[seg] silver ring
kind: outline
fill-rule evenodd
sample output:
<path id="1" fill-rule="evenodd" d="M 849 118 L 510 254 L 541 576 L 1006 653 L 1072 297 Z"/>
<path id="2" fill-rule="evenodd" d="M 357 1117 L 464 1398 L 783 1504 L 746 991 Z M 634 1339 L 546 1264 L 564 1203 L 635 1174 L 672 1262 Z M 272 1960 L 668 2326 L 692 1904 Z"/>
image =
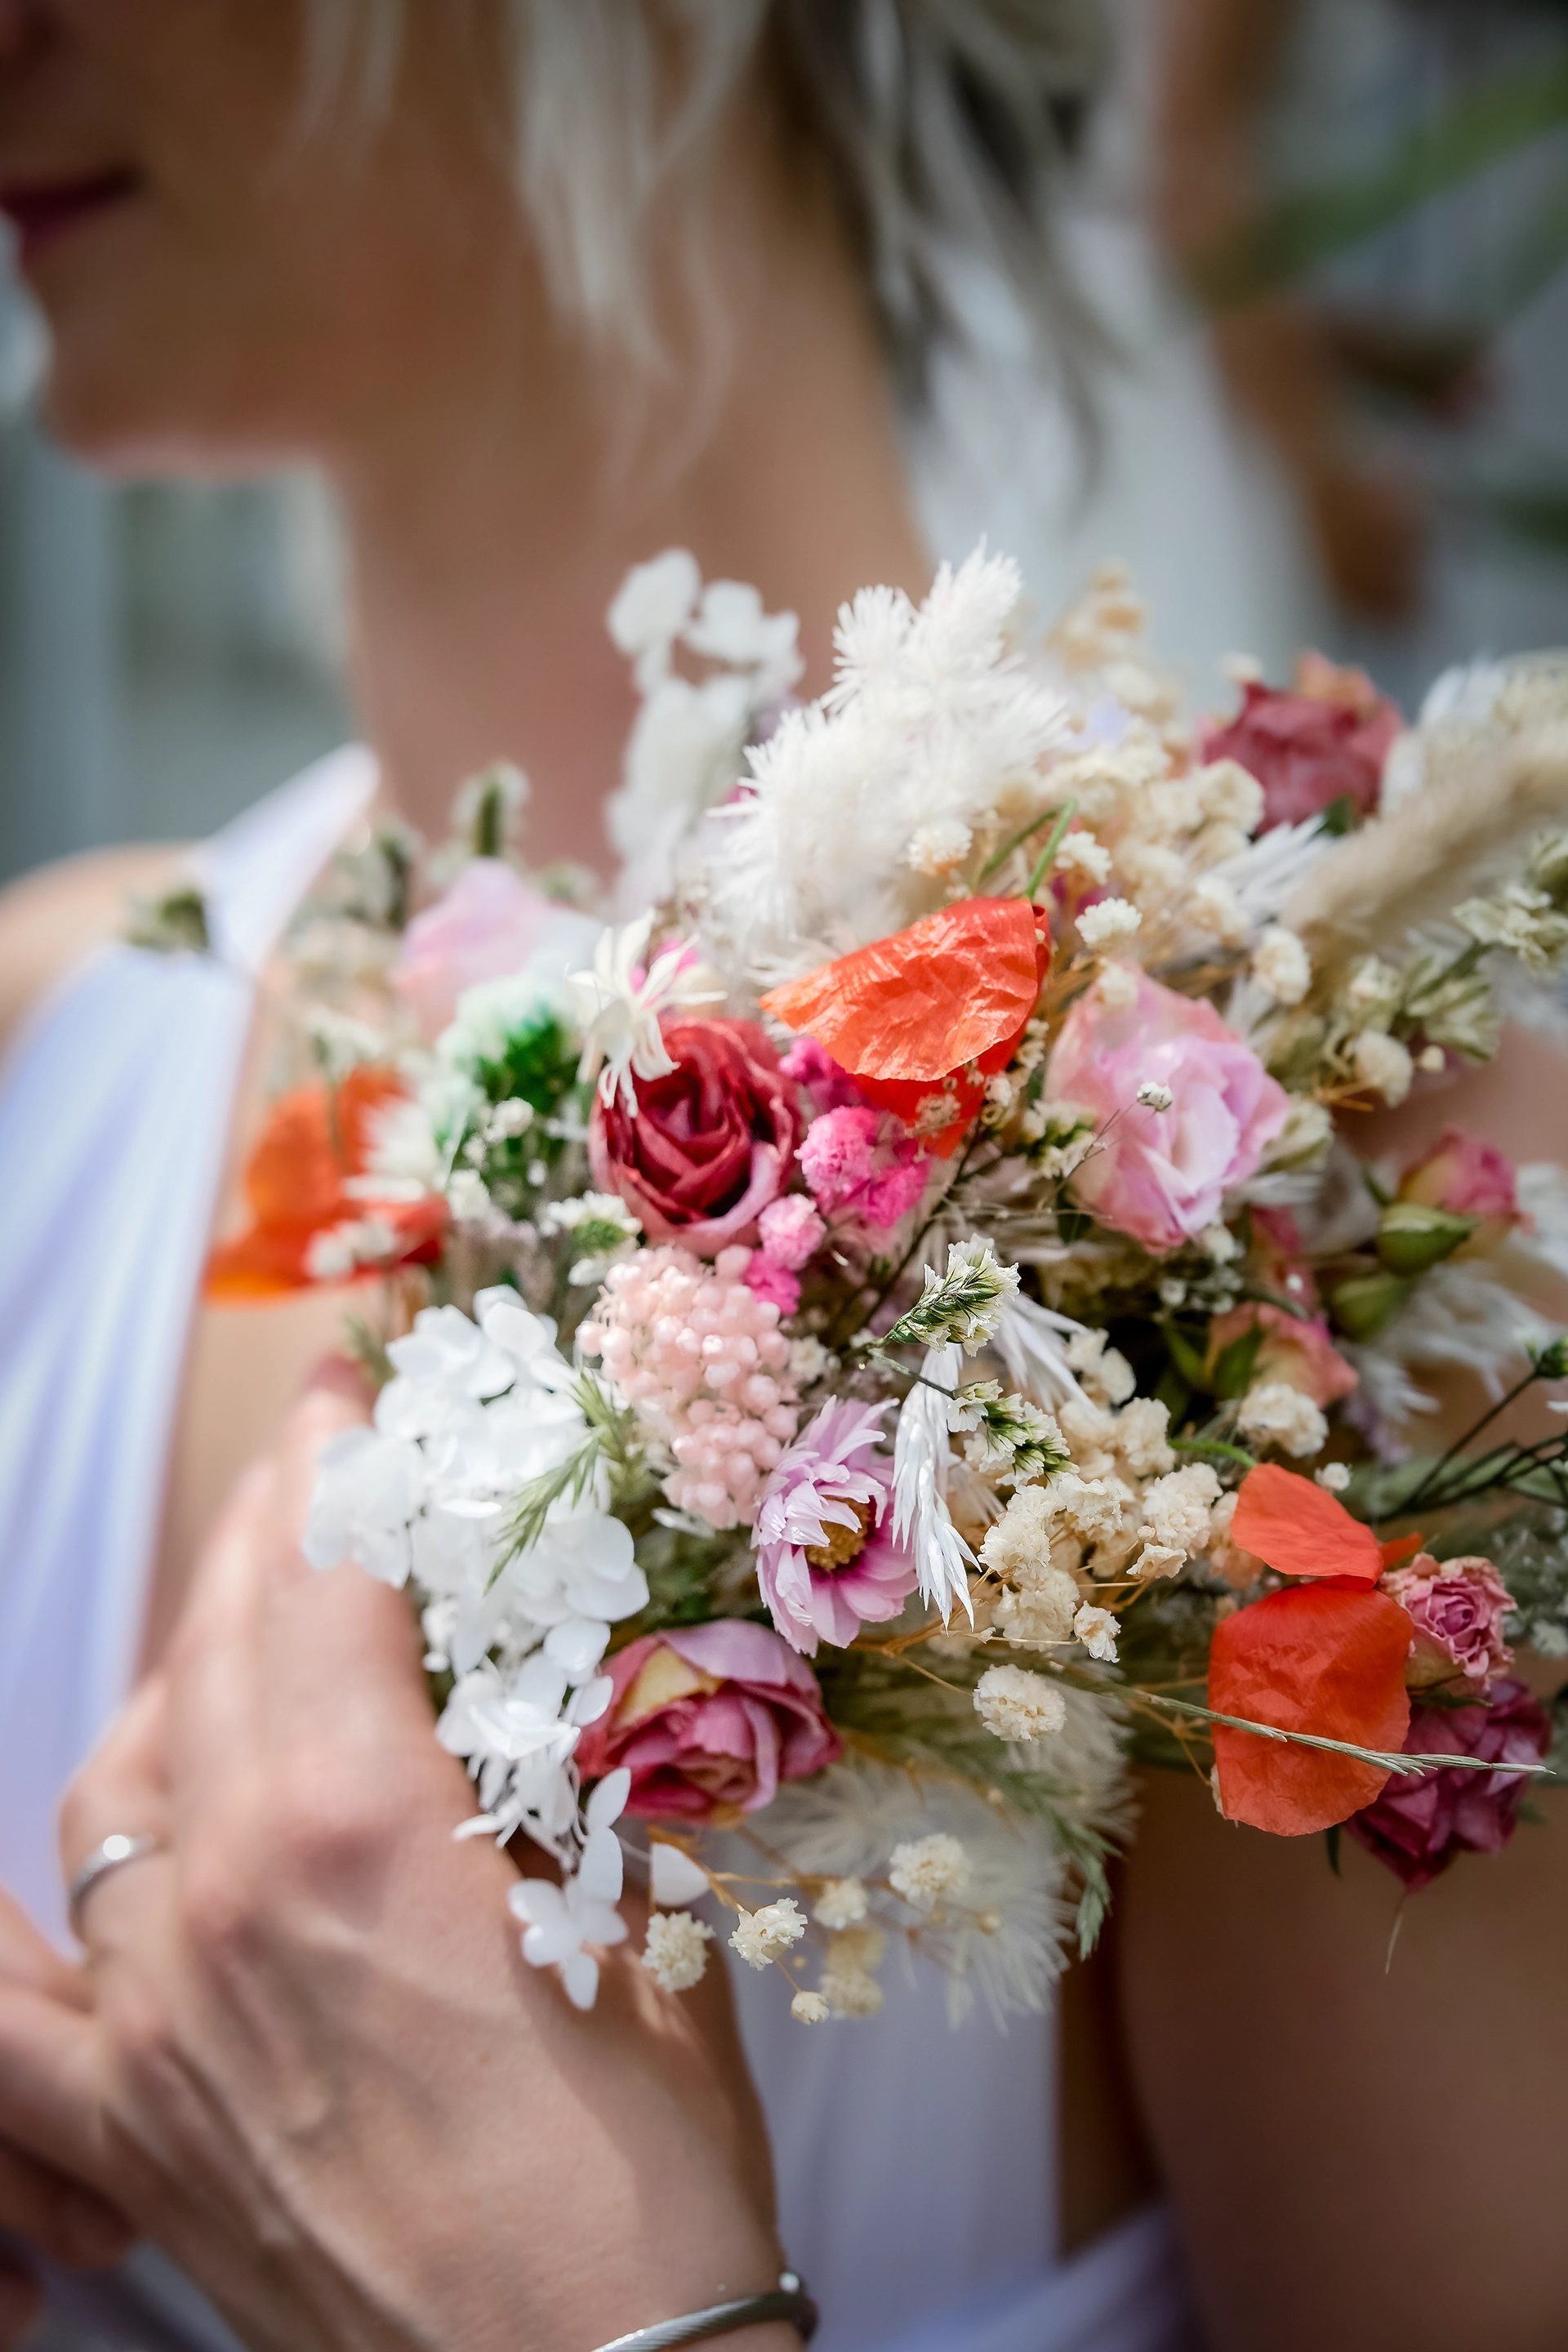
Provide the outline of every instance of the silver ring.
<path id="1" fill-rule="evenodd" d="M 86 1896 L 102 1878 L 122 1865 L 164 1850 L 160 1840 L 149 1834 L 113 1833 L 104 1838 L 81 1864 L 69 1883 L 68 1893 L 68 1909 L 72 1927 L 79 1929 L 79 1914 Z"/>

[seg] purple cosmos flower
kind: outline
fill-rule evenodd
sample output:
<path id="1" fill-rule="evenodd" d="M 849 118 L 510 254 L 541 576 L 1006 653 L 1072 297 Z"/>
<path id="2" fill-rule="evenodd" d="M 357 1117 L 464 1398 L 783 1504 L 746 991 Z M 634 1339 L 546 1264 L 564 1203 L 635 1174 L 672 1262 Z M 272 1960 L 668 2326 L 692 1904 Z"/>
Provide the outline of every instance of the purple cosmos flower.
<path id="1" fill-rule="evenodd" d="M 918 1582 L 914 1554 L 891 1534 L 891 1462 L 877 1453 L 880 1420 L 888 1407 L 841 1401 L 827 1404 L 784 1454 L 763 1489 L 755 1524 L 760 1585 L 779 1633 L 803 1655 L 814 1655 L 821 1638 L 838 1647 L 851 1643 L 862 1622 L 895 1618 Z"/>

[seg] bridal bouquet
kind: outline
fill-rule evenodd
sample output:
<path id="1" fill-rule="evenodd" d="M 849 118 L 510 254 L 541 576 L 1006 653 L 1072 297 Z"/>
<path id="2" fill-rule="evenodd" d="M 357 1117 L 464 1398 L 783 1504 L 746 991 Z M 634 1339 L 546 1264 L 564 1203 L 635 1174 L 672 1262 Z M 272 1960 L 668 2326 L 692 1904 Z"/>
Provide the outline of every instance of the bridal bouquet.
<path id="1" fill-rule="evenodd" d="M 1568 1471 L 1562 1437 L 1421 1445 L 1436 1379 L 1460 1367 L 1493 1398 L 1568 1377 L 1568 1347 L 1527 1297 L 1543 1264 L 1568 1266 L 1568 1195 L 1555 1169 L 1518 1169 L 1456 1129 L 1405 1162 L 1356 1148 L 1366 1116 L 1495 1053 L 1504 1010 L 1528 1015 L 1568 957 L 1568 667 L 1546 656 L 1446 679 L 1412 730 L 1361 676 L 1307 656 L 1289 691 L 1241 673 L 1234 713 L 1194 723 L 1142 649 L 1139 603 L 1114 569 L 1041 641 L 1011 563 L 981 551 L 913 603 L 870 588 L 841 614 L 832 689 L 802 708 L 793 621 L 674 551 L 631 575 L 609 615 L 643 698 L 612 820 L 632 899 L 608 922 L 582 875 L 528 873 L 513 845 L 527 784 L 500 769 L 465 788 L 452 840 L 429 860 L 395 826 L 346 851 L 291 939 L 296 1063 L 249 1165 L 250 1225 L 215 1252 L 208 1287 L 225 1299 L 355 1283 L 354 1347 L 380 1385 L 374 1420 L 324 1456 L 306 1549 L 408 1588 L 420 1609 L 443 1741 L 477 1782 L 476 1835 L 531 1838 L 556 1867 L 516 1885 L 524 1953 L 589 2006 L 629 1858 L 649 1876 L 646 1965 L 676 1990 L 701 1976 L 718 1925 L 744 1962 L 782 1970 L 802 2021 L 874 2012 L 889 1942 L 947 1969 L 953 2010 L 1039 2006 L 1069 1929 L 1093 1943 L 1137 1760 L 1195 1769 L 1226 1818 L 1279 1834 L 1349 1833 L 1416 1888 L 1464 1851 L 1500 1847 L 1552 1744 L 1550 1717 L 1510 1670 L 1513 1642 L 1568 1653 Z"/>

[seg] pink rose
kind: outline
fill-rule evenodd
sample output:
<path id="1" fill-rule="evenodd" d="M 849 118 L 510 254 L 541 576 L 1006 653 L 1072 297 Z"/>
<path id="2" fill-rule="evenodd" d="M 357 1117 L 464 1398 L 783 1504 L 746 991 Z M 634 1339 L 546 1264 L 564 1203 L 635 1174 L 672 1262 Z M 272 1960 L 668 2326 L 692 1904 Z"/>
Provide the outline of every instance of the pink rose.
<path id="1" fill-rule="evenodd" d="M 1321 1409 L 1355 1389 L 1359 1375 L 1332 1345 L 1328 1325 L 1321 1316 L 1304 1320 L 1266 1302 L 1247 1302 L 1214 1318 L 1210 1326 L 1208 1362 L 1211 1371 L 1223 1349 L 1256 1328 L 1262 1334 L 1252 1373 L 1253 1381 L 1282 1381 L 1305 1395 Z"/>
<path id="2" fill-rule="evenodd" d="M 1094 1147 L 1073 1176 L 1074 1196 L 1105 1224 L 1131 1234 L 1152 1252 L 1166 1251 L 1195 1236 L 1216 1218 L 1226 1192 L 1249 1178 L 1285 1121 L 1289 1103 L 1284 1091 L 1206 1002 L 1184 997 L 1138 973 L 1136 997 L 1126 1009 L 1110 1010 L 1092 988 L 1079 998 L 1068 1013 L 1049 1061 L 1046 1090 L 1047 1100 L 1093 1114 L 1098 1132 Z M 1164 1087 L 1174 1097 L 1168 1111 L 1139 1106 L 1138 1090 L 1146 1081 Z"/>
<path id="3" fill-rule="evenodd" d="M 1382 1586 L 1410 1615 L 1417 1634 L 1405 1680 L 1415 1687 L 1451 1680 L 1457 1673 L 1475 1682 L 1487 1683 L 1511 1661 L 1512 1653 L 1502 1639 L 1501 1622 L 1514 1603 L 1491 1562 L 1475 1555 L 1439 1562 L 1424 1553 L 1383 1576 Z"/>
<path id="4" fill-rule="evenodd" d="M 724 1808 L 748 1812 L 771 1803 L 781 1782 L 807 1776 L 838 1759 L 843 1745 L 826 1717 L 816 1678 L 785 1642 L 767 1627 L 730 1618 L 640 1638 L 605 1662 L 614 1690 L 606 1712 L 583 1733 L 574 1759 L 584 1780 L 596 1779 L 625 1764 L 632 1772 L 627 1813 L 655 1818 L 710 1819 Z"/>
<path id="5" fill-rule="evenodd" d="M 843 1213 L 858 1217 L 874 1229 L 884 1232 L 899 1223 L 922 1198 L 927 1180 L 927 1163 L 900 1121 L 868 1105 L 832 1108 L 813 1120 L 799 1153 L 802 1171 L 818 1207 L 825 1214 Z"/>
<path id="6" fill-rule="evenodd" d="M 637 1080 L 637 1111 L 629 1114 L 619 1096 L 609 1105 L 595 1102 L 588 1141 L 595 1182 L 624 1199 L 654 1242 L 677 1242 L 705 1257 L 753 1236 L 759 1213 L 784 1190 L 801 1138 L 795 1087 L 781 1071 L 773 1047 L 760 1027 L 744 1021 L 720 1019 L 665 1023 L 662 1041 L 677 1066 L 662 1077 Z"/>
<path id="7" fill-rule="evenodd" d="M 893 1535 L 891 1458 L 879 1451 L 881 1417 L 889 1407 L 840 1400 L 825 1406 L 783 1455 L 763 1489 L 756 1521 L 759 1584 L 779 1632 L 798 1652 L 814 1656 L 820 1638 L 843 1648 L 853 1641 L 862 1623 L 896 1618 L 919 1580 L 914 1553 Z"/>
<path id="8" fill-rule="evenodd" d="M 1232 758 L 1262 785 L 1266 798 L 1262 830 L 1320 814 L 1340 799 L 1348 798 L 1363 817 L 1376 811 L 1386 755 L 1403 723 L 1396 706 L 1379 695 L 1361 671 L 1338 669 L 1321 656 L 1307 654 L 1299 665 L 1296 691 L 1277 690 L 1254 682 L 1246 688 L 1241 710 L 1228 726 L 1207 732 L 1201 751 L 1205 762 Z"/>
<path id="9" fill-rule="evenodd" d="M 1500 1151 L 1450 1126 L 1424 1156 L 1406 1170 L 1399 1186 L 1399 1197 L 1459 1215 L 1471 1215 L 1514 1223 L 1521 1220 L 1513 1164 Z"/>
<path id="10" fill-rule="evenodd" d="M 1437 1876 L 1461 1850 L 1489 1854 L 1500 1851 L 1511 1837 L 1529 1783 L 1514 1768 L 1540 1762 L 1551 1744 L 1551 1719 L 1521 1681 L 1506 1680 L 1495 1685 L 1487 1706 L 1413 1710 L 1405 1751 L 1479 1757 L 1500 1767 L 1495 1772 L 1440 1769 L 1417 1778 L 1392 1777 L 1373 1804 L 1349 1818 L 1346 1831 L 1394 1872 L 1409 1891 L 1417 1891 Z"/>
<path id="11" fill-rule="evenodd" d="M 584 961 L 591 957 L 599 927 L 531 889 L 504 861 L 481 856 L 468 863 L 445 896 L 413 919 L 404 934 L 393 975 L 394 982 L 413 1011 L 426 1037 L 432 1039 L 452 1021 L 459 995 L 479 982 L 519 971 L 535 953 L 559 940 L 565 946 L 579 932 Z"/>

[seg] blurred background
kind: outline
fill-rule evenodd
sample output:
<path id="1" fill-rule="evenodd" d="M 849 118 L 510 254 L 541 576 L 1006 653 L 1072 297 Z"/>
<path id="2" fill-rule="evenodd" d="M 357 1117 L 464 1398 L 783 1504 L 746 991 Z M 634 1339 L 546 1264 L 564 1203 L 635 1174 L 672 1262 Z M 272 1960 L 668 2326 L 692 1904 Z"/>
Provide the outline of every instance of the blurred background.
<path id="1" fill-rule="evenodd" d="M 1154 649 L 1181 667 L 1199 708 L 1221 698 L 1226 657 L 1252 655 L 1279 683 L 1303 644 L 1363 664 L 1410 715 L 1440 669 L 1468 656 L 1568 641 L 1568 0 L 1114 0 L 1117 82 L 1084 136 L 1063 239 L 1103 331 L 1086 435 L 1063 391 L 1037 380 L 1021 327 L 978 287 L 964 289 L 977 361 L 944 370 L 933 415 L 910 430 L 910 454 L 928 531 L 938 552 L 964 553 L 981 530 L 1018 555 L 1047 614 L 1105 557 L 1126 559 L 1152 604 Z M 34 418 L 46 353 L 39 327 L 0 255 L 0 877 L 105 841 L 202 834 L 353 730 L 345 688 L 345 587 L 330 510 L 311 480 L 293 474 L 235 484 L 99 481 L 53 451 Z"/>

